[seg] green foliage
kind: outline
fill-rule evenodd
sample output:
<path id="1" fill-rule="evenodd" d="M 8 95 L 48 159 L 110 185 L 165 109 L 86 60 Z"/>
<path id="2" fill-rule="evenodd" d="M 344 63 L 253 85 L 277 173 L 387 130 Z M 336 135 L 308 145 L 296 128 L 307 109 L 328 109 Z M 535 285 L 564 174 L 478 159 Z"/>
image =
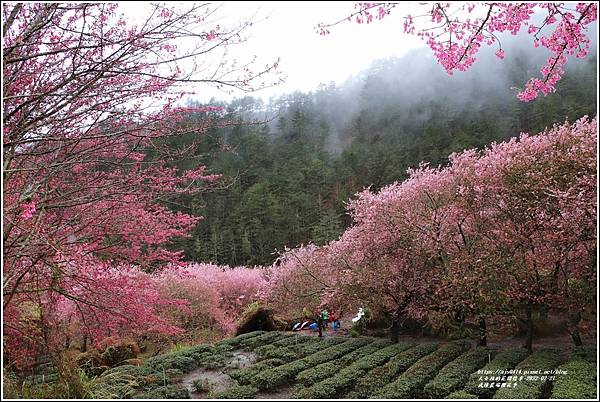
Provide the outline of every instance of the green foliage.
<path id="1" fill-rule="evenodd" d="M 429 355 L 422 358 L 404 372 L 398 379 L 384 387 L 381 391 L 377 392 L 373 395 L 377 398 L 392 399 L 417 398 L 421 397 L 421 391 L 427 382 L 431 380 L 442 367 L 459 356 L 471 346 L 467 342 L 461 341 L 454 341 L 443 346 Z"/>
<path id="2" fill-rule="evenodd" d="M 523 380 L 517 382 L 517 387 L 501 388 L 495 393 L 494 398 L 497 399 L 537 399 L 545 397 L 544 394 L 548 389 L 549 381 L 541 379 L 534 379 L 528 380 L 524 377 Z M 515 367 L 524 372 L 533 370 L 542 372 L 554 369 L 560 364 L 560 357 L 557 350 L 540 350 L 532 354 Z"/>
<path id="3" fill-rule="evenodd" d="M 279 340 L 285 336 L 282 333 L 277 331 L 269 332 L 257 336 L 244 339 L 239 342 L 238 347 L 249 349 L 253 349 L 257 347 L 269 344 L 275 341 Z"/>
<path id="4" fill-rule="evenodd" d="M 252 365 L 252 366 L 244 368 L 229 371 L 228 375 L 242 385 L 246 385 L 250 384 L 252 378 L 262 371 L 271 368 L 285 364 L 285 361 L 280 359 L 266 359 Z"/>
<path id="5" fill-rule="evenodd" d="M 255 353 L 261 358 L 272 358 L 279 357 L 284 354 L 291 352 L 293 350 L 300 349 L 295 346 L 298 346 L 315 341 L 314 337 L 299 335 L 292 335 L 271 344 L 262 346 L 254 349 L 254 353 Z"/>
<path id="6" fill-rule="evenodd" d="M 368 339 L 353 339 L 327 348 L 303 358 L 283 365 L 278 367 L 262 371 L 251 380 L 251 384 L 261 390 L 266 390 L 275 388 L 284 384 L 295 378 L 297 374 L 306 369 L 338 358 L 372 341 Z"/>
<path id="7" fill-rule="evenodd" d="M 194 391 L 199 393 L 210 392 L 214 387 L 214 383 L 208 379 L 196 379 L 198 380 L 194 380 L 192 384 Z"/>
<path id="8" fill-rule="evenodd" d="M 377 345 L 369 345 L 358 350 L 363 352 L 361 357 L 355 356 L 351 359 L 347 359 L 341 364 L 334 365 L 336 370 L 331 375 L 320 377 L 324 379 L 308 388 L 300 388 L 296 390 L 295 396 L 304 399 L 325 399 L 337 397 L 350 391 L 358 379 L 364 376 L 367 371 L 383 364 L 390 358 L 407 349 L 415 345 L 411 343 L 402 343 L 390 345 L 381 349 L 379 346 L 385 345 L 376 341 Z M 371 350 L 372 346 L 380 350 Z M 297 378 L 300 383 L 300 374 Z"/>
<path id="9" fill-rule="evenodd" d="M 354 391 L 350 392 L 347 396 L 351 398 L 366 398 L 381 389 L 394 380 L 397 376 L 405 371 L 420 359 L 434 352 L 439 346 L 434 343 L 423 343 L 400 353 L 392 358 L 382 366 L 374 368 L 364 376 L 358 380 Z"/>
<path id="10" fill-rule="evenodd" d="M 445 399 L 477 399 L 479 398 L 475 395 L 469 393 L 464 390 L 459 390 L 461 391 L 457 391 L 453 392 L 444 398 Z"/>
<path id="11" fill-rule="evenodd" d="M 554 399 L 567 399 L 571 400 L 578 399 L 597 399 L 597 375 L 596 364 L 585 360 L 573 360 L 560 366 L 559 369 L 566 371 L 566 374 L 557 374 L 551 396 Z"/>
<path id="12" fill-rule="evenodd" d="M 27 377 L 24 381 L 19 381 L 14 373 L 3 371 L 3 398 L 18 399 L 79 399 L 84 398 L 93 399 L 103 397 L 95 391 L 97 381 L 96 377 L 90 376 L 81 368 L 68 365 L 61 365 L 58 372 L 50 375 L 40 375 Z"/>
<path id="13" fill-rule="evenodd" d="M 242 341 L 262 335 L 266 333 L 265 331 L 255 331 L 243 334 L 242 334 L 235 337 L 222 340 L 215 344 L 216 347 L 225 348 L 230 347 L 234 348 L 238 346 Z"/>
<path id="14" fill-rule="evenodd" d="M 433 380 L 426 384 L 424 391 L 426 395 L 432 398 L 441 398 L 447 396 L 453 391 L 461 389 L 466 383 L 473 372 L 485 365 L 488 360 L 491 351 L 485 347 L 480 347 L 465 353 L 443 367 Z"/>
<path id="15" fill-rule="evenodd" d="M 152 389 L 135 395 L 135 399 L 189 399 L 190 395 L 188 390 L 180 385 L 169 385 Z"/>
<path id="16" fill-rule="evenodd" d="M 591 345 L 589 346 L 579 346 L 574 348 L 571 356 L 571 360 L 582 360 L 593 363 L 597 363 L 597 350 L 596 346 Z"/>
<path id="17" fill-rule="evenodd" d="M 355 350 L 333 361 L 327 362 L 310 368 L 299 373 L 296 377 L 296 381 L 304 386 L 309 386 L 334 375 L 346 366 L 366 355 L 374 353 L 391 343 L 389 340 L 375 340 L 372 343 Z"/>
<path id="18" fill-rule="evenodd" d="M 489 372 L 501 372 L 512 369 L 516 366 L 528 356 L 528 351 L 523 348 L 514 348 L 505 350 L 497 354 L 492 361 L 485 365 L 482 369 L 482 373 Z M 473 394 L 482 398 L 491 398 L 495 391 L 495 388 L 487 388 L 479 387 L 479 383 L 483 382 L 479 380 L 482 375 L 475 372 L 470 377 L 464 389 L 468 393 Z"/>
<path id="19" fill-rule="evenodd" d="M 151 399 L 170 398 L 189 398 L 189 393 L 187 389 L 183 390 L 179 384 L 184 374 L 191 371 L 200 366 L 207 368 L 223 367 L 232 357 L 231 353 L 221 348 L 209 345 L 197 345 L 179 349 L 174 352 L 148 358 L 142 366 L 127 365 L 119 366 L 108 370 L 98 377 L 91 393 L 103 399 L 126 399 L 134 397 Z"/>

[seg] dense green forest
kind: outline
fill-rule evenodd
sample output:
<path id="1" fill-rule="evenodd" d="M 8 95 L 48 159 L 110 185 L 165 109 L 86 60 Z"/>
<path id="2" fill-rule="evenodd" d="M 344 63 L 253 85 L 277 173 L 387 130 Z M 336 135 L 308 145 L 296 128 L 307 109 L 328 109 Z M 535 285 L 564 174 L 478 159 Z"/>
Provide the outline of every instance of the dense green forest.
<path id="1" fill-rule="evenodd" d="M 523 132 L 536 133 L 555 123 L 596 114 L 596 55 L 571 65 L 555 93 L 529 103 L 519 102 L 515 97 L 516 88 L 534 73 L 541 59 L 529 55 L 517 46 L 512 49 L 512 56 L 501 62 L 484 60 L 471 71 L 451 78 L 444 73 L 425 49 L 411 51 L 406 57 L 378 61 L 367 70 L 339 85 L 321 85 L 315 92 L 290 94 L 265 102 L 258 98 L 246 97 L 226 103 L 213 101 L 209 104 L 223 106 L 224 111 L 192 114 L 187 119 L 220 119 L 224 126 L 200 137 L 196 134 L 171 139 L 166 146 L 172 148 L 196 146 L 196 157 L 180 161 L 181 167 L 191 168 L 200 163 L 207 164 L 211 172 L 222 174 L 222 179 L 209 191 L 177 199 L 168 206 L 205 217 L 189 239 L 180 239 L 172 246 L 185 250 L 186 259 L 234 265 L 271 264 L 280 250 L 311 242 L 323 244 L 339 236 L 351 221 L 345 210 L 345 203 L 358 191 L 366 187 L 376 189 L 407 177 L 407 169 L 425 161 L 434 166 L 447 163 L 449 154 L 466 149 L 484 147 L 494 141 L 500 141 Z"/>

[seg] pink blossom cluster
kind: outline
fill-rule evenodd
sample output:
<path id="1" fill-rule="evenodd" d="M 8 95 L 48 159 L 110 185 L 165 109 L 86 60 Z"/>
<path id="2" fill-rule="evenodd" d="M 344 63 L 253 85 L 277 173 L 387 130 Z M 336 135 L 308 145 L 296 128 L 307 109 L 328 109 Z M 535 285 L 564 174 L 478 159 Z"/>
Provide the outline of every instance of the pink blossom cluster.
<path id="1" fill-rule="evenodd" d="M 288 251 L 270 269 L 267 299 L 281 311 L 297 311 L 305 307 L 312 309 L 325 305 L 347 313 L 354 313 L 359 306 L 367 307 L 376 314 L 395 319 L 413 318 L 426 321 L 434 326 L 441 325 L 456 314 L 473 317 L 511 319 L 524 316 L 527 306 L 542 307 L 570 317 L 577 317 L 594 302 L 596 277 L 595 263 L 597 186 L 597 120 L 584 118 L 572 124 L 566 123 L 534 136 L 525 134 L 481 151 L 470 150 L 450 156 L 450 166 L 433 168 L 423 164 L 416 169 L 409 170 L 410 178 L 402 183 L 395 183 L 375 192 L 366 190 L 348 205 L 355 223 L 338 239 L 321 248 L 313 245 Z M 577 328 L 579 319 L 569 324 Z"/>
<path id="2" fill-rule="evenodd" d="M 164 311 L 165 315 L 174 317 L 175 322 L 189 333 L 193 333 L 194 330 L 211 328 L 220 331 L 224 334 L 231 335 L 235 329 L 237 322 L 245 308 L 250 304 L 259 300 L 259 295 L 266 283 L 263 269 L 259 267 L 234 267 L 192 263 L 180 268 L 175 268 L 164 270 L 153 279 L 166 299 L 175 300 L 182 300 L 187 303 L 187 307 L 183 309 L 178 308 L 169 308 Z"/>
<path id="3" fill-rule="evenodd" d="M 597 4 L 592 2 L 571 4 L 561 3 L 458 3 L 419 3 L 424 11 L 415 16 L 410 15 L 404 16 L 403 31 L 408 34 L 415 34 L 424 40 L 433 52 L 437 60 L 448 74 L 469 69 L 475 63 L 477 55 L 483 45 L 491 46 L 497 44 L 499 48 L 495 54 L 500 59 L 504 59 L 505 53 L 501 46 L 498 34 L 506 32 L 517 36 L 525 26 L 527 34 L 534 36 L 533 47 L 543 46 L 553 54 L 540 70 L 541 78 L 532 77 L 517 95 L 521 101 L 528 102 L 535 99 L 541 94 L 548 95 L 556 90 L 556 85 L 564 74 L 564 68 L 569 56 L 584 57 L 589 53 L 590 40 L 587 35 L 589 25 L 597 19 Z M 361 24 L 380 20 L 389 14 L 397 3 L 355 3 L 356 11 L 346 18 L 331 24 L 318 24 L 317 29 L 321 35 L 330 34 L 329 28 L 345 20 L 352 21 Z M 531 17 L 539 13 L 545 16 L 544 21 L 539 27 L 530 22 Z"/>
<path id="4" fill-rule="evenodd" d="M 248 23 L 227 30 L 227 40 L 221 40 L 223 29 L 205 20 L 215 12 L 213 4 L 195 4 L 182 8 L 153 3 L 148 19 L 136 25 L 120 14 L 117 3 L 3 3 L 3 174 L 4 334 L 11 362 L 50 348 L 64 348 L 65 339 L 80 340 L 85 336 L 96 343 L 104 337 L 152 332 L 179 333 L 182 329 L 157 313 L 162 308 L 183 308 L 178 299 L 164 299 L 148 273 L 160 271 L 163 266 L 181 263 L 182 253 L 166 246 L 174 238 L 187 236 L 201 218 L 169 209 L 175 195 L 206 191 L 219 176 L 207 173 L 201 164 L 183 172 L 173 167 L 192 147 L 174 151 L 163 145 L 171 137 L 194 134 L 199 138 L 215 125 L 221 107 L 185 108 L 177 106 L 197 83 L 212 83 L 251 91 L 268 77 L 272 65 L 254 72 L 251 63 L 245 64 L 244 77 L 238 77 L 240 65 L 224 59 L 218 69 L 209 73 L 194 63 L 181 63 L 241 42 Z M 192 123 L 187 117 L 192 113 L 198 114 Z M 219 125 L 230 124 L 220 118 Z"/>
<path id="5" fill-rule="evenodd" d="M 517 35 L 523 26 L 527 27 L 527 33 L 534 36 L 534 47 L 541 45 L 551 51 L 552 55 L 541 69 L 541 78 L 531 78 L 517 95 L 520 100 L 526 102 L 536 99 L 540 93 L 546 95 L 554 91 L 557 83 L 563 75 L 568 56 L 585 57 L 589 51 L 589 39 L 587 35 L 588 25 L 597 20 L 597 5 L 593 3 L 578 3 L 574 9 L 561 3 L 499 3 L 462 5 L 459 11 L 466 10 L 469 14 L 484 9 L 481 16 L 461 20 L 457 17 L 452 17 L 457 11 L 455 5 L 435 3 L 428 12 L 432 25 L 416 30 L 413 16 L 405 17 L 404 32 L 418 35 L 424 39 L 433 51 L 438 61 L 450 75 L 456 70 L 464 71 L 471 67 L 476 60 L 476 55 L 483 44 L 490 45 L 497 43 L 500 47 L 496 54 L 501 60 L 506 56 L 498 40 L 498 33 L 509 32 L 513 35 Z M 542 26 L 537 27 L 529 22 L 532 16 L 538 12 L 547 12 Z M 551 34 L 547 36 L 543 33 L 553 27 Z"/>

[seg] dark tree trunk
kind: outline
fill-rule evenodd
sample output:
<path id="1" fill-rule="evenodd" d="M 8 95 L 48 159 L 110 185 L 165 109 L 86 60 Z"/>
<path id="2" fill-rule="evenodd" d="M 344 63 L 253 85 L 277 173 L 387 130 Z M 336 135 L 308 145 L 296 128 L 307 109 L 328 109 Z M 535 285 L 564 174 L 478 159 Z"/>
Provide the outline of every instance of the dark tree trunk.
<path id="1" fill-rule="evenodd" d="M 400 325 L 399 319 L 395 317 L 394 317 L 392 321 L 392 324 L 390 329 L 390 333 L 391 341 L 394 343 L 398 343 L 399 339 Z"/>
<path id="2" fill-rule="evenodd" d="M 87 344 L 88 338 L 86 334 L 83 339 L 82 347 L 81 351 L 84 352 L 88 351 L 87 350 Z"/>
<path id="3" fill-rule="evenodd" d="M 479 338 L 478 346 L 487 346 L 487 330 L 485 318 L 484 316 L 479 316 L 478 321 L 480 333 Z"/>
<path id="4" fill-rule="evenodd" d="M 582 341 L 580 332 L 578 328 L 578 325 L 581 319 L 581 314 L 578 312 L 569 314 L 569 331 L 575 346 L 582 346 L 583 342 Z"/>
<path id="5" fill-rule="evenodd" d="M 323 320 L 319 317 L 317 320 L 318 328 L 318 336 L 321 337 L 322 337 L 323 324 Z"/>
<path id="6" fill-rule="evenodd" d="M 571 335 L 575 346 L 582 346 L 583 344 L 580 333 L 577 327 L 576 327 L 572 330 Z"/>
<path id="7" fill-rule="evenodd" d="M 526 308 L 526 338 L 524 346 L 529 352 L 532 352 L 533 334 L 532 306 L 529 302 Z"/>

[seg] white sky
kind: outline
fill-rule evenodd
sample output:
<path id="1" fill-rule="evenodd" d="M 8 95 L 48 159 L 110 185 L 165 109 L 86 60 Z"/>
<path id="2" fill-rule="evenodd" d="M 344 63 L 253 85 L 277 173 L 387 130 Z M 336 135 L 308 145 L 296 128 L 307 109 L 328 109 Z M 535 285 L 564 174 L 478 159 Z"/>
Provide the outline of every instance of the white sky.
<path id="1" fill-rule="evenodd" d="M 281 57 L 279 68 L 286 78 L 285 83 L 253 93 L 252 95 L 266 98 L 296 90 L 309 91 L 315 89 L 319 83 L 328 83 L 332 81 L 338 84 L 368 67 L 374 60 L 391 56 L 401 56 L 412 48 L 425 46 L 417 36 L 402 34 L 402 16 L 410 13 L 408 5 L 399 5 L 388 17 L 370 24 L 358 24 L 354 22 L 344 22 L 332 28 L 330 35 L 320 36 L 315 28 L 319 22 L 331 23 L 347 16 L 354 11 L 354 2 L 224 2 L 219 15 L 225 16 L 219 22 L 222 26 L 233 25 L 256 14 L 256 22 L 247 32 L 250 36 L 247 42 L 235 48 L 235 57 L 242 60 L 249 59 L 254 55 L 258 56 L 257 66 L 262 66 Z M 240 97 L 244 95 L 242 91 L 230 96 L 218 90 L 205 87 L 197 100 L 206 101 L 213 97 L 220 99 L 229 99 L 235 96 Z M 122 2 L 120 9 L 128 16 L 133 15 L 140 10 L 140 3 Z"/>
<path id="2" fill-rule="evenodd" d="M 248 50 L 253 52 L 265 60 L 281 57 L 280 68 L 287 76 L 286 83 L 260 93 L 263 97 L 274 94 L 288 93 L 297 90 L 312 91 L 320 82 L 327 83 L 333 81 L 339 84 L 350 76 L 364 70 L 376 59 L 392 56 L 401 56 L 411 48 L 424 46 L 423 42 L 415 36 L 402 34 L 402 16 L 408 13 L 398 7 L 392 14 L 382 20 L 369 24 L 358 24 L 354 22 L 344 22 L 332 28 L 330 35 L 320 36 L 315 28 L 319 22 L 333 22 L 350 14 L 354 9 L 354 2 L 262 2 L 244 3 L 232 2 L 226 6 L 246 15 L 258 8 L 259 14 L 267 16 L 267 20 L 255 25 L 252 33 L 252 37 L 247 44 Z"/>

